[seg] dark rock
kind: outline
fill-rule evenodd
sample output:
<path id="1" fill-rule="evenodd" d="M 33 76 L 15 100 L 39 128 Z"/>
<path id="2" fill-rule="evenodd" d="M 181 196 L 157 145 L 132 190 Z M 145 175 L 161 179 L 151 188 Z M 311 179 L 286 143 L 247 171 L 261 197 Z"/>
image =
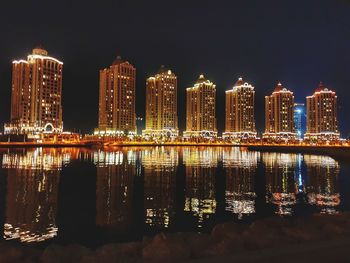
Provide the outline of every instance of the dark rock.
<path id="1" fill-rule="evenodd" d="M 155 236 L 153 240 L 147 245 L 143 249 L 142 254 L 144 261 L 157 262 L 176 262 L 184 260 L 189 259 L 191 254 L 188 244 L 183 242 L 183 235 L 172 236 L 168 236 L 162 233 Z"/>
<path id="2" fill-rule="evenodd" d="M 224 223 L 222 224 L 216 225 L 213 229 L 211 233 L 212 237 L 218 239 L 228 238 L 232 238 L 234 239 L 238 236 L 240 236 L 243 230 L 243 227 L 237 224 L 233 223 Z"/>
<path id="3" fill-rule="evenodd" d="M 0 263 L 14 262 L 18 262 L 21 261 L 22 257 L 23 255 L 24 257 L 24 250 L 19 247 L 9 245 L 5 244 L 1 244 L 0 247 Z"/>
<path id="4" fill-rule="evenodd" d="M 95 257 L 101 262 L 135 262 L 141 258 L 142 254 L 142 243 L 138 243 L 134 242 L 136 243 L 115 244 L 111 244 L 105 245 L 101 247 L 96 250 Z"/>
<path id="5" fill-rule="evenodd" d="M 61 263 L 80 262 L 92 256 L 92 252 L 91 250 L 80 245 L 76 245 L 75 244 L 66 246 L 55 245 L 51 245 L 47 247 L 44 251 L 41 256 L 41 262 L 46 263 Z"/>

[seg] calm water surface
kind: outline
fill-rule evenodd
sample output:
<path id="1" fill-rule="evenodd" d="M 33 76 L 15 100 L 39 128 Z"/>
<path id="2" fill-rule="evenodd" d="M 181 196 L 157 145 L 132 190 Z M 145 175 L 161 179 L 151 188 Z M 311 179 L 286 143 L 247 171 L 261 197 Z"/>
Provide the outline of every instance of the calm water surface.
<path id="1" fill-rule="evenodd" d="M 111 242 L 137 241 L 161 231 L 178 232 L 188 231 L 197 232 L 209 232 L 217 223 L 234 221 L 246 224 L 263 217 L 274 216 L 299 217 L 313 213 L 337 214 L 350 209 L 350 187 L 349 164 L 339 162 L 327 156 L 275 153 L 262 153 L 242 150 L 229 147 L 128 147 L 108 151 L 71 148 L 0 149 L 0 228 L 4 240 L 45 245 L 51 242 L 66 243 L 78 243 L 92 247 Z"/>

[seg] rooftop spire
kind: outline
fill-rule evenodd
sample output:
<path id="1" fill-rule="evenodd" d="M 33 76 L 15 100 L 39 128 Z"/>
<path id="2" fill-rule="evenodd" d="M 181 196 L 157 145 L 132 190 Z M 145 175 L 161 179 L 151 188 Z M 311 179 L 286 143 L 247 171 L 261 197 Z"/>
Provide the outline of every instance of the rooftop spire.
<path id="1" fill-rule="evenodd" d="M 281 82 L 278 82 L 277 86 L 275 88 L 274 92 L 278 92 L 284 89 L 283 84 L 282 86 Z"/>
<path id="2" fill-rule="evenodd" d="M 197 81 L 196 80 L 196 84 L 202 83 L 206 81 L 206 79 L 204 75 L 205 74 L 200 74 L 200 75 Z"/>
<path id="3" fill-rule="evenodd" d="M 241 77 L 240 76 L 235 84 L 235 86 L 240 86 L 244 84 L 243 78 Z"/>
<path id="4" fill-rule="evenodd" d="M 47 56 L 48 54 L 48 52 L 40 45 L 36 46 L 32 51 L 32 52 L 34 55 L 38 55 Z"/>
<path id="5" fill-rule="evenodd" d="M 324 85 L 322 81 L 320 81 L 319 85 L 316 89 L 315 92 L 319 92 L 323 90 L 327 89 Z"/>
<path id="6" fill-rule="evenodd" d="M 120 55 L 117 55 L 116 59 L 113 61 L 112 65 L 117 65 L 123 62 L 124 62 Z"/>

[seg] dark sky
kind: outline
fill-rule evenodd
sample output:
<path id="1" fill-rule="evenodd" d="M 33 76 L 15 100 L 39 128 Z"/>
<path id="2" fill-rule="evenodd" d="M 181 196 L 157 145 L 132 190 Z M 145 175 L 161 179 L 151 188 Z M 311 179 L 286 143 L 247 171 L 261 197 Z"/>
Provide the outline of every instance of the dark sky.
<path id="1" fill-rule="evenodd" d="M 339 115 L 341 132 L 345 137 L 350 131 L 350 2 L 343 0 L 307 0 L 303 1 L 285 0 L 199 1 L 195 0 L 153 1 L 149 0 L 101 1 L 52 1 L 48 0 L 36 1 L 2 1 L 0 8 L 0 126 L 10 118 L 11 60 L 21 58 L 25 58 L 32 48 L 38 45 L 44 46 L 52 56 L 64 61 L 63 86 L 63 113 L 65 129 L 71 130 L 75 129 L 90 133 L 97 124 L 99 69 L 109 66 L 118 54 L 135 65 L 137 69 L 137 115 L 144 116 L 144 101 L 145 79 L 156 71 L 162 63 L 172 69 L 178 77 L 179 103 L 179 127 L 185 129 L 185 88 L 192 85 L 201 72 L 217 84 L 217 107 L 218 127 L 221 131 L 224 127 L 224 91 L 232 87 L 239 75 L 256 87 L 256 111 L 257 127 L 261 132 L 264 128 L 264 96 L 270 94 L 278 81 L 294 91 L 297 102 L 305 102 L 305 95 L 311 95 L 319 82 L 323 81 L 325 85 L 337 91 L 339 100 Z"/>

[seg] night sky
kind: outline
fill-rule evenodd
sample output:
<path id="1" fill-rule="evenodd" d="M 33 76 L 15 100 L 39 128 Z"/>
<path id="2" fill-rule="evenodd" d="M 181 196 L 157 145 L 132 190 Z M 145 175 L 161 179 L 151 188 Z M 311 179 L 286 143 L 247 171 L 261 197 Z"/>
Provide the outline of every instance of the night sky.
<path id="1" fill-rule="evenodd" d="M 120 55 L 137 67 L 137 116 L 144 116 L 145 93 L 145 79 L 156 72 L 162 64 L 173 70 L 178 77 L 178 89 L 179 129 L 185 129 L 185 89 L 193 84 L 201 73 L 217 84 L 217 115 L 219 132 L 224 128 L 224 110 L 225 90 L 230 89 L 240 76 L 256 87 L 256 118 L 258 131 L 264 131 L 264 96 L 270 94 L 278 81 L 295 92 L 296 102 L 305 102 L 305 96 L 311 95 L 320 81 L 338 93 L 340 130 L 345 138 L 350 132 L 350 1 L 340 0 L 309 0 L 301 1 L 289 0 L 199 1 L 195 0 L 153 1 L 140 0 L 110 1 L 36 1 L 32 1 L 2 1 L 0 8 L 0 126 L 10 118 L 11 64 L 12 59 L 25 58 L 35 46 L 41 45 L 53 56 L 64 62 L 63 83 L 63 117 L 65 129 L 86 132 L 92 132 L 97 125 L 98 107 L 99 70 L 110 65 L 116 56 Z"/>

